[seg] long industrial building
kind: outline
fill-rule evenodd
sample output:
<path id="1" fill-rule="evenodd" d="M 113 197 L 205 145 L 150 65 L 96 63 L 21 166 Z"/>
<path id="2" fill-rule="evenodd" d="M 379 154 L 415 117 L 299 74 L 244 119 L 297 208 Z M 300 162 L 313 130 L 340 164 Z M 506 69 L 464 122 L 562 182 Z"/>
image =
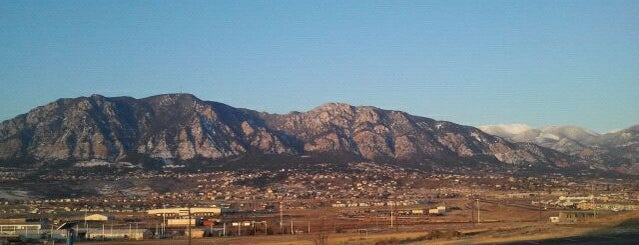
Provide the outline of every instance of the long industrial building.
<path id="1" fill-rule="evenodd" d="M 191 216 L 197 216 L 201 217 L 210 216 L 216 216 L 221 214 L 221 208 L 216 207 L 198 208 L 170 208 L 156 209 L 148 210 L 147 213 L 151 215 L 170 217 L 187 217 L 189 214 L 189 209 Z"/>

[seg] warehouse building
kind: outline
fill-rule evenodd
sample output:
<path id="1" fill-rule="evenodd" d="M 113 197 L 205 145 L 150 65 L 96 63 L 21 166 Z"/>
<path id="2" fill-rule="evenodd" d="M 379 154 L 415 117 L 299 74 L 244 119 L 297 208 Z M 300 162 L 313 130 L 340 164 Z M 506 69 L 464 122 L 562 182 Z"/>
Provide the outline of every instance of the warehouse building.
<path id="1" fill-rule="evenodd" d="M 146 212 L 150 215 L 170 217 L 185 217 L 189 215 L 189 209 L 190 209 L 190 215 L 193 216 L 201 217 L 216 216 L 220 215 L 222 211 L 221 208 L 215 207 L 209 207 L 207 208 L 171 208 L 155 209 L 149 210 Z"/>

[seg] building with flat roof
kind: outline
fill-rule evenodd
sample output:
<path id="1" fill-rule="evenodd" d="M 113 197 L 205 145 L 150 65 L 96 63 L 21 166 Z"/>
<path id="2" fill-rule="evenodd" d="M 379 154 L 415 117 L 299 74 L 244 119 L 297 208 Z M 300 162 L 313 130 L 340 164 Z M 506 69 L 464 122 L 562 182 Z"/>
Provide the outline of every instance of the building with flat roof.
<path id="1" fill-rule="evenodd" d="M 558 222 L 561 223 L 574 223 L 588 221 L 593 219 L 596 218 L 597 212 L 595 211 L 560 211 L 558 217 Z"/>
<path id="2" fill-rule="evenodd" d="M 148 215 L 152 215 L 170 217 L 185 217 L 189 215 L 189 209 L 191 216 L 197 216 L 201 217 L 210 216 L 216 216 L 220 215 L 222 211 L 221 208 L 216 207 L 198 208 L 175 208 L 152 209 L 147 211 Z"/>
<path id="3" fill-rule="evenodd" d="M 84 217 L 84 220 L 89 221 L 107 221 L 109 220 L 109 216 L 100 214 L 92 214 Z"/>
<path id="4" fill-rule="evenodd" d="M 42 225 L 40 222 L 30 222 L 15 220 L 10 222 L 4 222 L 0 223 L 0 238 L 10 238 L 8 237 L 17 238 L 40 238 Z"/>

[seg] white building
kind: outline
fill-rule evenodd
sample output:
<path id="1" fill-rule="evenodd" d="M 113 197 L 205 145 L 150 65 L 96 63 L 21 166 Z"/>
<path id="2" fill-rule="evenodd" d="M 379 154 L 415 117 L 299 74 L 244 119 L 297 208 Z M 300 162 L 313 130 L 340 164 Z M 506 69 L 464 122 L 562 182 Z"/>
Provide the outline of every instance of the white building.
<path id="1" fill-rule="evenodd" d="M 110 218 L 106 215 L 98 214 L 92 214 L 85 217 L 84 220 L 89 221 L 108 221 L 109 219 Z"/>
<path id="2" fill-rule="evenodd" d="M 197 219 L 193 218 L 190 219 L 190 220 L 187 218 L 183 218 L 181 219 L 168 219 L 166 220 L 167 224 L 167 227 L 184 227 L 189 225 L 190 223 L 190 226 L 194 227 L 197 225 L 198 221 Z"/>
<path id="3" fill-rule="evenodd" d="M 154 209 L 146 211 L 150 215 L 162 216 L 164 215 L 167 217 L 184 217 L 189 215 L 189 209 L 191 216 L 216 216 L 221 214 L 221 208 L 215 207 L 209 207 L 208 208 L 176 208 Z"/>
<path id="4" fill-rule="evenodd" d="M 437 208 L 433 209 L 429 209 L 429 214 L 440 215 L 444 215 L 446 212 L 446 207 L 444 206 L 438 206 Z"/>

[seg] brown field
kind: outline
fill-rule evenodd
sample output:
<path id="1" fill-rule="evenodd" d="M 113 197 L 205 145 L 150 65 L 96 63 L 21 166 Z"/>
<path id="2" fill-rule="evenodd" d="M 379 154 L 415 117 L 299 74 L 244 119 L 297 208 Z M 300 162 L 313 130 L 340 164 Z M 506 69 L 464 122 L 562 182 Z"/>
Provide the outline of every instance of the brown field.
<path id="1" fill-rule="evenodd" d="M 472 220 L 476 221 L 476 213 L 471 208 L 467 200 L 449 200 L 447 205 L 461 208 L 453 211 L 444 216 L 432 216 L 398 215 L 392 230 L 390 225 L 387 209 L 364 208 L 324 208 L 312 210 L 290 210 L 284 217 L 284 232 L 290 232 L 290 219 L 294 220 L 296 235 L 286 234 L 279 234 L 279 213 L 274 213 L 260 216 L 232 215 L 223 217 L 229 222 L 236 220 L 266 220 L 270 225 L 270 229 L 276 235 L 265 235 L 265 231 L 256 229 L 252 232 L 243 231 L 242 236 L 217 237 L 192 239 L 191 244 L 271 244 L 276 245 L 295 244 L 306 245 L 320 244 L 320 237 L 326 237 L 325 244 L 435 244 L 466 244 L 497 243 L 577 236 L 599 232 L 606 232 L 626 220 L 639 217 L 639 212 L 613 213 L 602 215 L 592 222 L 569 225 L 556 225 L 548 222 L 548 217 L 557 215 L 557 210 L 543 210 L 540 214 L 539 210 L 508 205 L 515 202 L 492 203 L 480 202 L 481 223 L 471 222 L 471 214 L 475 215 Z M 168 245 L 189 244 L 188 240 L 183 238 L 153 240 L 97 242 L 80 242 L 80 244 L 98 244 L 102 245 L 113 244 Z M 309 224 L 312 233 L 308 233 Z"/>

